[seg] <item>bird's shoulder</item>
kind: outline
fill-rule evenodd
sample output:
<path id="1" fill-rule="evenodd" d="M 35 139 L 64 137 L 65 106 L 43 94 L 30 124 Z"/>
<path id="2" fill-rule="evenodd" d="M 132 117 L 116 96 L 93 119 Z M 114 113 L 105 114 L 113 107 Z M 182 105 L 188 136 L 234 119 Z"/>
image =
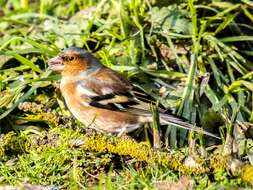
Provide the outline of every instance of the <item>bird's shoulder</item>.
<path id="1" fill-rule="evenodd" d="M 124 90 L 129 91 L 127 90 L 132 90 L 134 87 L 124 76 L 117 72 L 109 68 L 106 67 L 102 67 L 96 71 L 91 77 L 93 79 L 102 82 L 100 83 L 106 86 L 110 86 L 111 87 L 116 89 L 114 90 Z"/>

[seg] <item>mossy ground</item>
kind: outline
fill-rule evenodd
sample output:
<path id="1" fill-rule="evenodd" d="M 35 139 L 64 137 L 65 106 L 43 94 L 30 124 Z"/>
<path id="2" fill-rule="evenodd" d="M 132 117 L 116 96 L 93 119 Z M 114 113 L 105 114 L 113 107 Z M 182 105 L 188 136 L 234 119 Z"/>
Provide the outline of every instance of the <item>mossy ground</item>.
<path id="1" fill-rule="evenodd" d="M 181 176 L 189 176 L 188 180 L 194 189 L 201 189 L 205 188 L 214 189 L 223 187 L 228 189 L 233 188 L 243 187 L 251 189 L 241 178 L 234 177 L 226 172 L 226 166 L 218 165 L 215 172 L 210 162 L 208 166 L 202 165 L 207 170 L 196 170 L 196 168 L 186 168 L 182 159 L 185 155 L 183 150 L 179 150 L 173 153 L 157 151 L 153 149 L 147 144 L 140 144 L 129 138 L 124 137 L 120 139 L 110 136 L 95 133 L 83 135 L 79 130 L 72 131 L 68 129 L 55 128 L 48 131 L 35 134 L 28 133 L 27 131 L 19 134 L 11 133 L 2 136 L 1 141 L 1 163 L 0 167 L 2 184 L 16 184 L 25 183 L 38 184 L 47 186 L 51 185 L 65 189 L 78 189 L 87 188 L 96 189 L 100 188 L 107 189 L 155 189 L 163 184 L 175 181 Z M 171 164 L 176 161 L 181 161 L 179 166 Z M 225 158 L 217 156 L 220 161 Z M 248 172 L 244 175 L 250 175 Z"/>

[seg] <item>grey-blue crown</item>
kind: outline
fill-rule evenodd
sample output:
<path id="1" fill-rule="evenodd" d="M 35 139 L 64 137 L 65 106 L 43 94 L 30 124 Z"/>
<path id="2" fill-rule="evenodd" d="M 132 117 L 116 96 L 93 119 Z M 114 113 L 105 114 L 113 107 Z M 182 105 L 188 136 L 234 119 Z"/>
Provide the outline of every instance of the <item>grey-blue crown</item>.
<path id="1" fill-rule="evenodd" d="M 65 49 L 63 52 L 63 54 L 71 54 L 74 53 L 72 54 L 85 55 L 86 53 L 90 53 L 89 52 L 81 48 L 77 47 L 72 47 Z"/>

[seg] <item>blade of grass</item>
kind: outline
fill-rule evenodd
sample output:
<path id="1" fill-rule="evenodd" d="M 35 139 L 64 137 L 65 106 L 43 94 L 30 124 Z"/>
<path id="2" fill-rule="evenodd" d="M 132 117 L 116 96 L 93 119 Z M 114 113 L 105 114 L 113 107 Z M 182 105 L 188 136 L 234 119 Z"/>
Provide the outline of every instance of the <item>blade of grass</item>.
<path id="1" fill-rule="evenodd" d="M 211 68 L 213 72 L 212 72 L 216 81 L 217 85 L 221 88 L 222 88 L 222 83 L 220 78 L 220 74 L 218 69 L 215 63 L 211 57 L 210 57 L 207 59 L 209 63 L 211 66 Z"/>
<path id="2" fill-rule="evenodd" d="M 199 45 L 197 41 L 197 20 L 196 11 L 194 7 L 194 2 L 193 0 L 189 0 L 188 3 L 188 7 L 189 5 L 192 19 L 192 40 L 193 44 L 192 47 L 192 51 L 193 53 L 191 54 L 190 67 L 189 72 L 187 76 L 186 85 L 179 108 L 177 113 L 182 116 L 183 112 L 187 113 L 187 118 L 189 118 L 189 114 L 191 110 L 186 110 L 183 108 L 187 106 L 185 105 L 188 104 L 187 108 L 191 109 L 193 101 L 193 100 L 190 99 L 190 95 L 191 95 L 193 91 L 194 79 L 196 73 L 196 69 L 198 52 Z"/>
<path id="3" fill-rule="evenodd" d="M 241 7 L 244 13 L 251 21 L 252 23 L 253 21 L 253 16 L 247 9 L 243 4 Z"/>
<path id="4" fill-rule="evenodd" d="M 20 96 L 20 99 L 18 101 L 13 104 L 10 108 L 0 115 L 0 120 L 4 118 L 5 117 L 16 108 L 19 104 L 20 103 L 24 101 L 30 97 L 37 89 L 38 88 L 44 83 L 42 82 L 38 82 L 34 84 L 33 85 L 21 98 Z M 46 78 L 44 77 L 50 76 L 48 75 L 52 72 L 50 71 L 46 71 L 48 72 L 45 72 L 41 74 L 41 78 Z"/>
<path id="5" fill-rule="evenodd" d="M 228 5 L 228 6 L 224 11 L 220 12 L 214 16 L 210 18 L 215 19 L 217 19 L 221 17 L 223 17 L 227 14 L 239 8 L 240 8 L 241 4 L 236 4 L 234 5 L 231 3 L 226 5 Z M 221 2 L 217 2 L 216 5 L 217 5 Z"/>
<path id="6" fill-rule="evenodd" d="M 177 114 L 182 115 L 186 118 L 191 119 L 191 114 L 193 110 L 192 107 L 193 107 L 194 87 L 193 89 L 194 83 L 194 79 L 196 75 L 197 63 L 197 59 L 199 51 L 200 42 L 198 39 L 197 19 L 196 10 L 194 6 L 194 2 L 193 0 L 189 0 L 188 3 L 189 8 L 190 8 L 192 24 L 192 44 L 193 42 L 192 48 L 192 52 L 190 62 L 190 66 L 189 71 L 186 82 L 186 87 L 185 87 L 181 102 L 178 109 Z M 182 144 L 186 139 L 186 131 L 181 129 L 180 134 L 181 138 L 180 139 L 180 144 Z"/>
<path id="7" fill-rule="evenodd" d="M 218 39 L 222 42 L 232 42 L 247 41 L 253 41 L 253 36 L 231 36 L 227 37 Z"/>
<path id="8" fill-rule="evenodd" d="M 149 70 L 144 67 L 140 67 L 141 70 L 144 71 L 144 72 L 156 77 L 165 78 L 173 80 L 185 80 L 187 76 L 186 75 L 186 74 L 179 72 L 170 71 L 164 70 L 154 70 L 156 71 Z"/>
<path id="9" fill-rule="evenodd" d="M 42 73 L 43 71 L 31 61 L 18 54 L 12 54 L 12 56 L 23 64 L 28 66 L 33 70 L 37 72 Z"/>
<path id="10" fill-rule="evenodd" d="M 153 144 L 154 148 L 161 148 L 161 140 L 160 133 L 159 118 L 158 107 L 158 103 L 157 101 L 156 105 L 152 105 L 151 103 L 150 108 L 150 109 L 152 113 L 152 117 L 153 119 L 152 126 L 151 124 L 153 131 L 152 129 L 153 133 Z"/>
<path id="11" fill-rule="evenodd" d="M 230 63 L 236 70 L 242 74 L 245 74 L 247 71 L 247 69 L 240 64 L 242 63 L 246 64 L 246 61 L 241 55 L 231 48 L 220 41 L 220 40 L 209 34 L 207 34 L 203 37 L 208 41 L 212 43 L 211 44 L 215 45 L 217 53 L 222 57 L 222 62 L 225 58 L 225 55 L 229 56 L 232 60 L 229 61 L 229 65 Z"/>
<path id="12" fill-rule="evenodd" d="M 205 89 L 205 94 L 209 100 L 212 104 L 212 105 L 216 105 L 218 102 L 219 104 L 219 100 L 215 93 L 211 88 L 210 85 L 207 85 Z"/>
<path id="13" fill-rule="evenodd" d="M 215 35 L 223 30 L 230 24 L 232 23 L 235 18 L 239 13 L 234 13 L 236 14 L 228 15 L 218 27 L 215 31 L 214 34 Z"/>
<path id="14" fill-rule="evenodd" d="M 20 37 L 12 37 L 12 38 L 8 40 L 3 43 L 0 44 L 0 51 L 2 50 L 10 44 L 11 42 L 16 41 L 26 42 L 31 45 L 34 46 L 34 47 L 39 49 L 43 52 L 48 55 L 55 56 L 58 52 L 59 51 L 55 49 L 51 50 L 49 46 L 36 42 L 33 40 L 28 39 Z"/>
<path id="15" fill-rule="evenodd" d="M 243 80 L 237 80 L 239 81 L 234 81 L 228 88 L 229 92 L 232 92 L 236 90 L 242 86 L 244 86 L 251 91 L 253 91 L 253 83 L 251 82 L 250 82 Z"/>
<path id="16" fill-rule="evenodd" d="M 252 7 L 253 9 L 253 2 L 252 2 L 248 0 L 241 0 L 242 2 Z"/>

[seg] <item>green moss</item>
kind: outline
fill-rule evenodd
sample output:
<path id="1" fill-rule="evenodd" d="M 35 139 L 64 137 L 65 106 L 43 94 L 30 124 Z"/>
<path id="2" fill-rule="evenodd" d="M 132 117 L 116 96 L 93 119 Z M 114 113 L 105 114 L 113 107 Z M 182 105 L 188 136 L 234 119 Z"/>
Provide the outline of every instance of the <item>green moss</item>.
<path id="1" fill-rule="evenodd" d="M 2 134 L 0 138 L 0 160 L 4 160 L 8 158 L 9 154 L 10 156 L 13 155 L 20 154 L 24 152 L 24 148 L 25 140 L 23 138 L 19 137 L 13 132 L 10 132 L 6 134 Z"/>
<path id="2" fill-rule="evenodd" d="M 186 157 L 184 153 L 180 151 L 176 151 L 172 153 L 155 150 L 146 143 L 138 143 L 130 137 L 125 137 L 119 138 L 96 133 L 87 134 L 83 134 L 77 131 L 67 129 L 55 128 L 38 134 L 30 134 L 23 132 L 20 134 L 10 133 L 2 136 L 1 141 L 1 154 L 3 163 L 0 167 L 1 172 L 6 172 L 3 179 L 4 183 L 8 179 L 10 183 L 22 182 L 22 178 L 15 178 L 15 176 L 28 176 L 30 182 L 45 184 L 50 184 L 49 181 L 53 181 L 56 184 L 68 186 L 74 185 L 76 180 L 80 180 L 83 184 L 97 183 L 96 171 L 99 170 L 101 175 L 109 171 L 118 171 L 112 168 L 117 167 L 120 158 L 113 159 L 114 155 L 119 155 L 123 158 L 126 157 L 130 158 L 136 163 L 141 163 L 146 165 L 150 168 L 157 167 L 165 168 L 173 172 L 183 175 L 203 176 L 207 175 L 214 174 L 216 180 L 222 182 L 230 183 L 229 175 L 227 172 L 227 162 L 232 158 L 216 154 L 210 154 L 206 158 L 191 156 L 195 163 L 192 167 L 186 166 L 185 163 Z M 251 184 L 252 176 L 252 167 L 246 165 L 239 175 L 243 181 Z M 14 168 L 7 165 L 14 161 L 6 161 L 13 157 L 17 158 Z M 37 178 L 36 175 L 44 176 L 44 179 Z M 133 176 L 128 180 L 136 180 Z M 69 180 L 69 183 L 65 184 L 64 180 Z M 232 183 L 239 183 L 238 180 Z M 126 172 L 124 168 L 121 172 Z M 125 165 L 124 161 L 120 163 Z M 80 176 L 86 176 L 81 179 Z M 10 176 L 11 172 L 13 176 Z"/>
<path id="3" fill-rule="evenodd" d="M 30 121 L 43 121 L 54 127 L 58 127 L 60 126 L 59 122 L 60 120 L 60 116 L 58 115 L 50 109 L 46 107 L 46 106 L 42 104 L 38 104 L 33 102 L 25 102 L 19 105 L 19 109 L 25 111 L 23 112 L 28 112 L 24 118 L 23 119 Z"/>
<path id="4" fill-rule="evenodd" d="M 241 178 L 246 182 L 252 185 L 253 187 L 253 166 L 251 165 L 245 165 L 242 170 L 241 174 Z"/>
<path id="5" fill-rule="evenodd" d="M 215 154 L 211 156 L 210 159 L 210 164 L 214 170 L 214 172 L 223 172 L 225 171 L 227 167 L 227 163 L 231 157 L 229 156 L 225 156 L 221 154 Z"/>

